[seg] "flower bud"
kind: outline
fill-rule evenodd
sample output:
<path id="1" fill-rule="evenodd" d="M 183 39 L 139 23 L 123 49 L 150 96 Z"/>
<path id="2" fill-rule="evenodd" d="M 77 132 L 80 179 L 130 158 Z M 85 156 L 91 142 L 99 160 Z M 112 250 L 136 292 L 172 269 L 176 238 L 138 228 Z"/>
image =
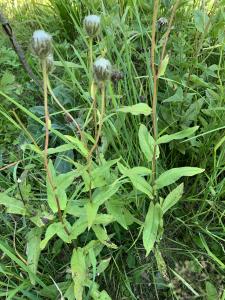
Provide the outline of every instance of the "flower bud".
<path id="1" fill-rule="evenodd" d="M 158 30 L 160 30 L 168 24 L 168 22 L 167 18 L 162 17 L 157 20 L 157 24 Z"/>
<path id="2" fill-rule="evenodd" d="M 53 55 L 51 52 L 46 58 L 46 65 L 47 73 L 49 73 L 53 72 L 54 68 L 54 60 Z"/>
<path id="3" fill-rule="evenodd" d="M 47 58 L 47 56 L 51 53 L 52 47 L 52 38 L 50 34 L 42 30 L 37 30 L 33 33 L 32 42 L 32 47 L 36 55 L 41 59 Z"/>
<path id="4" fill-rule="evenodd" d="M 96 15 L 89 15 L 84 18 L 84 26 L 87 33 L 89 37 L 95 37 L 98 33 L 100 29 L 100 17 Z"/>
<path id="5" fill-rule="evenodd" d="M 102 58 L 100 58 L 95 61 L 93 66 L 94 72 L 95 77 L 96 81 L 105 81 L 109 79 L 110 79 L 112 71 L 112 67 L 110 61 L 106 59 Z"/>

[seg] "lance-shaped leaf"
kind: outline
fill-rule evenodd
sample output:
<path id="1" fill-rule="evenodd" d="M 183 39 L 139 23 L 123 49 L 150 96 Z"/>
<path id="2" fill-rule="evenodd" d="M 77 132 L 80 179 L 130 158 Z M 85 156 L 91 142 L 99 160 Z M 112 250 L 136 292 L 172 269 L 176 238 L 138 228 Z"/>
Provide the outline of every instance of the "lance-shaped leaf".
<path id="1" fill-rule="evenodd" d="M 74 285 L 74 295 L 76 300 L 82 300 L 83 298 L 83 293 L 85 284 L 87 271 L 85 258 L 84 249 L 80 248 L 74 249 L 73 254 L 71 260 L 71 270 L 73 275 Z"/>
<path id="2" fill-rule="evenodd" d="M 146 256 L 149 255 L 150 251 L 153 249 L 155 242 L 157 238 L 158 229 L 162 218 L 162 211 L 160 206 L 158 202 L 155 206 L 152 201 L 149 207 L 148 212 L 145 219 L 143 233 L 143 244 L 146 251 Z"/>
<path id="3" fill-rule="evenodd" d="M 183 183 L 181 183 L 181 184 L 171 191 L 167 196 L 163 202 L 162 206 L 162 210 L 164 214 L 167 211 L 178 202 L 181 197 L 183 193 Z"/>
<path id="4" fill-rule="evenodd" d="M 191 136 L 194 132 L 198 130 L 199 126 L 193 126 L 195 127 L 187 128 L 185 129 L 176 133 L 169 135 L 164 135 L 160 137 L 157 141 L 157 144 L 167 143 L 173 140 L 177 140 L 185 138 Z"/>
<path id="5" fill-rule="evenodd" d="M 203 172 L 204 170 L 204 169 L 193 167 L 183 167 L 179 168 L 173 168 L 171 169 L 166 171 L 159 176 L 156 181 L 156 185 L 157 189 L 160 189 L 171 184 L 176 182 L 179 179 L 184 176 L 193 176 Z"/>
<path id="6" fill-rule="evenodd" d="M 35 274 L 36 274 L 38 265 L 39 258 L 41 250 L 40 245 L 41 240 L 42 228 L 40 228 L 36 227 L 31 229 L 27 236 L 27 246 L 26 250 L 27 258 L 27 262 L 29 269 L 33 272 L 29 274 L 30 280 L 33 285 L 35 285 L 36 281 L 35 280 L 35 276 L 32 275 Z"/>
<path id="7" fill-rule="evenodd" d="M 146 116 L 150 115 L 152 111 L 152 109 L 145 103 L 140 103 L 133 105 L 129 106 L 125 106 L 121 108 L 118 109 L 118 111 L 126 113 L 130 113 L 134 115 L 138 115 L 142 114 Z"/>
<path id="8" fill-rule="evenodd" d="M 19 200 L 15 198 L 9 196 L 4 193 L 0 193 L 0 205 L 4 205 L 7 209 L 7 213 L 16 214 L 25 215 L 26 213 L 26 209 L 22 201 Z"/>
<path id="9" fill-rule="evenodd" d="M 153 157 L 154 149 L 155 142 L 153 138 L 148 131 L 147 127 L 145 125 L 141 124 L 139 130 L 138 137 L 139 135 L 139 141 L 140 147 L 147 161 L 147 162 L 151 162 Z M 157 145 L 156 147 L 156 158 L 160 157 L 159 156 L 159 149 Z"/>

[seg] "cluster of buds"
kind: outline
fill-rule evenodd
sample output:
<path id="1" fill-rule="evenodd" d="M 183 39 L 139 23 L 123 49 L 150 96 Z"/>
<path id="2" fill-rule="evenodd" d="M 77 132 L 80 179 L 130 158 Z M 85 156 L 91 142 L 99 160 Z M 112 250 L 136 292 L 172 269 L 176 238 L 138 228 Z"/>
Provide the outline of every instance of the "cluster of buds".
<path id="1" fill-rule="evenodd" d="M 32 42 L 32 47 L 34 52 L 38 57 L 39 59 L 43 61 L 44 59 L 46 62 L 46 66 L 48 73 L 52 71 L 54 67 L 54 62 L 52 48 L 52 36 L 48 33 L 43 30 L 37 30 L 33 33 Z"/>
<path id="2" fill-rule="evenodd" d="M 157 22 L 157 27 L 159 31 L 160 31 L 168 25 L 168 19 L 163 17 L 162 17 L 158 19 Z"/>

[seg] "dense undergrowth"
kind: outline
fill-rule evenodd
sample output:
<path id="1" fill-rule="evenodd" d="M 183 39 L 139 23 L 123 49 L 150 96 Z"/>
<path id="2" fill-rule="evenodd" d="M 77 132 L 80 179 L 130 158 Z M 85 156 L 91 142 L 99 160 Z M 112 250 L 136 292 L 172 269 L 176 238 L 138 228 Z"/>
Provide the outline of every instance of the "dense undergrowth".
<path id="1" fill-rule="evenodd" d="M 157 18 L 158 22 L 154 23 L 154 4 L 159 1 L 136 0 L 78 1 L 49 0 L 45 1 L 17 1 L 17 7 L 0 0 L 1 10 L 9 20 L 18 40 L 25 52 L 28 63 L 41 83 L 43 79 L 41 64 L 32 50 L 31 41 L 33 31 L 41 28 L 53 35 L 54 71 L 49 74 L 48 105 L 51 122 L 49 126 L 48 166 L 44 165 L 44 151 L 46 131 L 43 92 L 29 77 L 22 67 L 3 30 L 0 36 L 0 225 L 0 299 L 119 299 L 205 299 L 210 300 L 225 299 L 225 251 L 224 247 L 225 233 L 224 213 L 225 205 L 225 117 L 225 65 L 224 58 L 225 36 L 225 1 L 160 0 Z M 112 64 L 111 80 L 98 84 L 93 76 L 90 54 L 90 42 L 83 24 L 84 17 L 90 14 L 101 15 L 101 30 L 93 40 L 93 61 L 101 56 L 106 57 Z M 93 97 L 99 110 L 103 98 L 106 91 L 106 110 L 103 116 L 103 125 L 98 145 L 90 158 L 88 154 L 95 144 L 96 136 L 95 127 L 102 122 L 101 115 L 97 113 L 98 124 L 93 113 Z M 162 61 L 161 57 L 168 28 L 171 29 Z M 179 2 L 171 27 L 169 23 L 175 3 Z M 154 67 L 159 76 L 156 82 L 157 94 L 154 94 Z M 57 196 L 61 202 L 62 222 L 55 200 Z M 152 22 L 156 29 L 154 45 Z M 157 103 L 154 117 L 154 97 Z M 50 171 L 55 187 L 51 186 Z M 55 96 L 64 108 L 56 103 Z"/>

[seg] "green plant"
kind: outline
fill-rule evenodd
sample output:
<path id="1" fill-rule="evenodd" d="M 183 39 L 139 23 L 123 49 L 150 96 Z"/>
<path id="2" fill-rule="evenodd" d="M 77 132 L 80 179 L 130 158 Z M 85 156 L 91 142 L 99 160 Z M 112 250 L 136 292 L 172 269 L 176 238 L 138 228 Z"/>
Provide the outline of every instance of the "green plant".
<path id="1" fill-rule="evenodd" d="M 197 3 L 170 4 L 166 1 L 155 7 L 154 12 L 146 1 L 124 1 L 113 6 L 113 10 L 108 14 L 111 3 L 98 2 L 85 4 L 85 10 L 101 8 L 104 13 L 101 20 L 102 33 L 86 52 L 88 43 L 82 28 L 82 18 L 77 22 L 72 18 L 63 18 L 69 29 L 80 33 L 75 42 L 58 44 L 57 39 L 62 40 L 62 33 L 54 37 L 55 69 L 53 73 L 46 72 L 46 57 L 41 61 L 45 87 L 45 106 L 40 96 L 38 105 L 26 93 L 21 94 L 27 102 L 21 102 L 6 90 L 0 92 L 4 105 L 3 113 L 10 127 L 19 129 L 20 135 L 15 141 L 17 153 L 10 152 L 10 159 L 3 158 L 1 177 L 1 206 L 8 214 L 3 213 L 1 218 L 2 232 L 6 242 L 0 242 L 0 249 L 4 253 L 2 270 L 8 269 L 7 277 L 2 276 L 3 288 L 1 297 L 57 299 L 59 297 L 69 299 L 135 299 L 139 297 L 143 299 L 191 297 L 222 296 L 221 289 L 213 279 L 214 274 L 220 281 L 223 277 L 224 260 L 222 252 L 223 228 L 224 166 L 224 138 L 222 134 L 224 127 L 222 115 L 224 68 L 222 44 L 219 40 L 220 33 L 204 23 L 206 8 L 199 8 Z M 97 83 L 92 71 L 92 61 L 100 55 L 107 57 L 113 63 L 111 81 Z M 172 15 L 164 30 L 157 30 L 157 17 Z M 194 284 L 196 269 L 207 282 L 206 286 Z M 220 9 L 211 11 L 210 22 L 216 17 L 222 22 Z M 149 10 L 153 13 L 151 31 L 149 27 Z M 200 173 L 206 168 L 205 176 L 188 177 Z M 198 63 L 191 57 L 198 52 Z M 184 267 L 187 260 L 190 273 Z M 9 106 L 14 108 L 14 112 L 7 110 Z M 123 76 L 115 76 L 123 70 Z M 56 198 L 61 202 L 59 208 Z M 193 20 L 189 22 L 193 11 Z M 149 48 L 151 43 L 151 60 Z M 187 165 L 202 167 L 185 167 Z M 207 266 L 204 271 L 204 260 Z M 71 3 L 63 4 L 68 7 Z"/>

